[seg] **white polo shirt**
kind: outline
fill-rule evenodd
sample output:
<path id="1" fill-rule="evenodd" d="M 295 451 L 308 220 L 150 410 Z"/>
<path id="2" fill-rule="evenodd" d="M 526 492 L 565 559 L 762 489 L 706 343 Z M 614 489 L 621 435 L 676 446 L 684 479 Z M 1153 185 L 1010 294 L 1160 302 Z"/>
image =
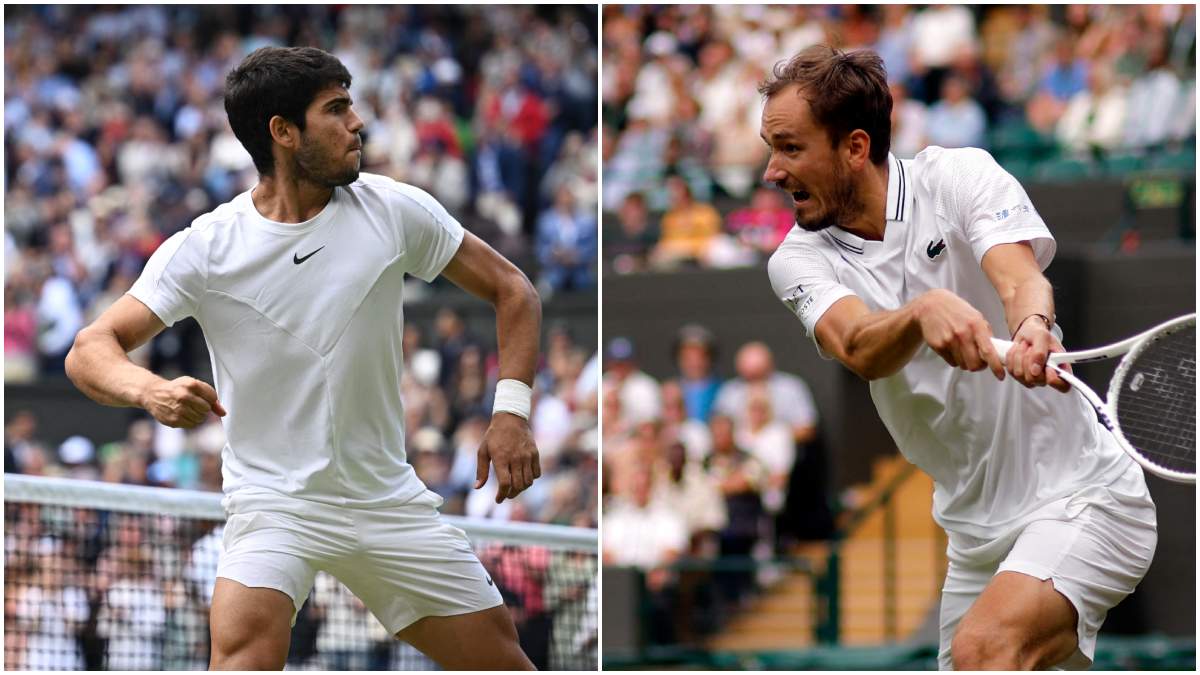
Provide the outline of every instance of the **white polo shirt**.
<path id="1" fill-rule="evenodd" d="M 988 369 L 974 373 L 951 367 L 925 344 L 904 368 L 892 376 L 871 381 L 870 391 L 881 418 L 904 456 L 935 479 L 934 518 L 950 532 L 990 540 L 1040 517 L 1056 517 L 1065 508 L 1064 499 L 1088 487 L 1108 485 L 1132 464 L 1078 393 L 1064 394 L 1046 387 L 1027 389 L 1010 377 L 999 383 Z M 873 311 L 896 310 L 929 290 L 940 288 L 954 292 L 984 314 L 996 336 L 1009 337 L 1002 301 L 980 266 L 984 253 L 997 244 L 1029 241 L 1043 270 L 1051 262 L 1056 244 L 1022 187 L 983 150 L 928 148 L 909 161 L 890 156 L 884 241 L 868 241 L 835 226 L 813 234 L 795 226 L 771 258 L 767 269 L 776 295 L 798 316 L 811 337 L 820 317 L 840 298 L 856 295 Z"/>
<path id="2" fill-rule="evenodd" d="M 431 282 L 452 258 L 465 235 L 462 226 L 426 192 L 383 176 L 363 173 L 353 184 L 335 189 L 331 200 L 317 216 L 300 224 L 273 223 L 257 213 L 248 191 L 194 221 L 190 227 L 172 236 L 156 251 L 130 292 L 169 326 L 190 315 L 198 320 L 209 348 L 215 387 L 228 415 L 222 420 L 228 441 L 222 452 L 224 504 L 230 514 L 277 506 L 282 495 L 335 505 L 371 508 L 402 504 L 426 489 L 406 460 L 403 407 L 400 397 L 403 325 L 403 286 L 406 273 Z"/>

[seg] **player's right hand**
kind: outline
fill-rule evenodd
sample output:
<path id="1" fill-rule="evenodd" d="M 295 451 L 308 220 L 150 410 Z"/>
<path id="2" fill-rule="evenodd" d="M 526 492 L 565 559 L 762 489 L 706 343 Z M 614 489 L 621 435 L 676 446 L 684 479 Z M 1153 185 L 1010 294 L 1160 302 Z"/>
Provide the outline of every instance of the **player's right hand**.
<path id="1" fill-rule="evenodd" d="M 161 379 L 150 386 L 143 397 L 144 407 L 158 422 L 170 427 L 193 428 L 203 423 L 211 412 L 223 417 L 228 413 L 219 401 L 215 389 L 207 383 L 188 376 L 183 376 L 170 381 Z"/>
<path id="2" fill-rule="evenodd" d="M 954 293 L 943 289 L 935 289 L 924 294 L 918 314 L 918 320 L 924 341 L 951 366 L 971 371 L 978 371 L 988 367 L 999 381 L 1005 378 L 1005 365 L 991 343 L 992 331 L 989 323 L 980 312 Z"/>

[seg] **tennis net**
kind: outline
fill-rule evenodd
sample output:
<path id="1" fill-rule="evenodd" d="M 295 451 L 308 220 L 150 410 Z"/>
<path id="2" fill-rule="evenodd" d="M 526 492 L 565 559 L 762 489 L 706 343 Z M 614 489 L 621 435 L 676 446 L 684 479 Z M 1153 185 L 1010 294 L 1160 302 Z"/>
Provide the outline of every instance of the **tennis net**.
<path id="1" fill-rule="evenodd" d="M 217 493 L 5 474 L 5 630 L 4 669 L 13 670 L 198 670 L 207 668 L 209 652 L 208 613 L 221 546 L 224 516 Z M 598 639 L 597 539 L 595 530 L 526 523 L 513 523 L 445 516 L 446 520 L 465 531 L 512 613 L 524 650 L 540 669 L 596 671 Z M 435 670 L 435 664 L 406 643 L 392 639 L 382 625 L 336 580 L 322 572 L 294 625 L 287 667 L 293 670 Z"/>

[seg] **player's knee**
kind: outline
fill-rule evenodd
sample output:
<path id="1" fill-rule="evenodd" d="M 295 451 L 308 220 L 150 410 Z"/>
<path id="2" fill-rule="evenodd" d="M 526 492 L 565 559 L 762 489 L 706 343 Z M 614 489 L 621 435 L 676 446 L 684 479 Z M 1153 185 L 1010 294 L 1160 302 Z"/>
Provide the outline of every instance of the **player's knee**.
<path id="1" fill-rule="evenodd" d="M 955 635 L 951 644 L 951 658 L 954 670 L 1013 670 L 1020 669 L 1020 642 L 1018 637 L 1000 629 L 992 628 L 975 628 L 963 627 Z"/>

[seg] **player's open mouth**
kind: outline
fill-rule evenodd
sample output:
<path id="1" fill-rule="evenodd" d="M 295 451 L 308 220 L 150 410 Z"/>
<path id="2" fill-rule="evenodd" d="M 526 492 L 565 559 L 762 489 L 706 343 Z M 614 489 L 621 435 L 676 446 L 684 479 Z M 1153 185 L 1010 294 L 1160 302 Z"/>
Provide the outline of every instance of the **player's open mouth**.
<path id="1" fill-rule="evenodd" d="M 807 191 L 798 191 L 792 192 L 792 196 L 794 201 L 798 203 L 806 201 L 810 198 L 810 194 Z"/>

